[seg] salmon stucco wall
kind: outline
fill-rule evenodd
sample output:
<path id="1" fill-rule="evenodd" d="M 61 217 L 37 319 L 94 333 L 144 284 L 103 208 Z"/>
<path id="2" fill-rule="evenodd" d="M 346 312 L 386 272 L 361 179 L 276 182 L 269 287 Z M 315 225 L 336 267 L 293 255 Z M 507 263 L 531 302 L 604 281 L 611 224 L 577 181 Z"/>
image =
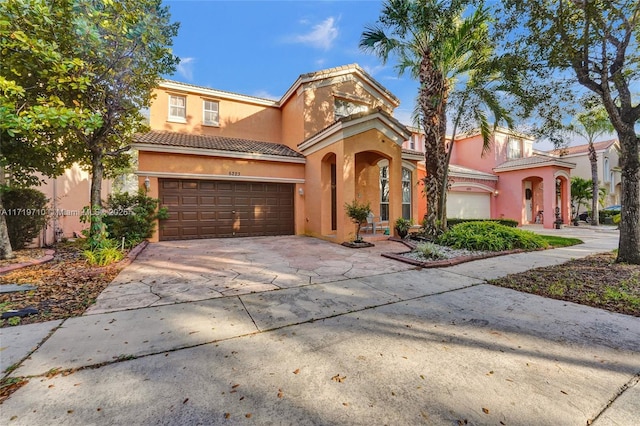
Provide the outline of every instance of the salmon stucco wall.
<path id="1" fill-rule="evenodd" d="M 160 88 L 153 91 L 156 96 L 150 109 L 150 129 L 155 130 L 177 132 L 246 139 L 279 143 L 281 139 L 281 112 L 279 108 L 234 100 L 181 91 Z M 177 122 L 169 120 L 169 95 L 186 96 L 186 123 Z M 219 101 L 219 126 L 203 125 L 203 104 L 204 100 Z"/>
<path id="2" fill-rule="evenodd" d="M 70 168 L 66 169 L 63 175 L 56 178 L 44 178 L 44 183 L 36 188 L 44 194 L 49 200 L 48 204 L 50 216 L 39 238 L 38 245 L 48 245 L 54 243 L 56 237 L 54 232 L 58 229 L 58 238 L 72 238 L 76 235 L 81 235 L 82 230 L 86 229 L 88 225 L 79 221 L 84 208 L 90 206 L 90 197 L 91 177 L 90 173 L 83 169 L 77 164 L 73 164 Z M 104 201 L 112 191 L 112 181 L 104 178 L 101 189 Z"/>
<path id="3" fill-rule="evenodd" d="M 304 140 L 304 95 L 299 91 L 293 94 L 281 108 L 282 114 L 282 143 L 297 151 L 297 145 Z"/>

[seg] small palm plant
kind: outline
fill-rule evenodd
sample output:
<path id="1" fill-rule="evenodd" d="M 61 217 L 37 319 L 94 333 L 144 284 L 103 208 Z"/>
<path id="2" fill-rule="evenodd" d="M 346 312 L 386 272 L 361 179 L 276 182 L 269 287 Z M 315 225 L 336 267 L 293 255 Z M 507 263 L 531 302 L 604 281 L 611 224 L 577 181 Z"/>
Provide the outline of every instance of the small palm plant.
<path id="1" fill-rule="evenodd" d="M 361 242 L 360 232 L 362 225 L 366 223 L 371 211 L 370 203 L 362 204 L 355 200 L 351 203 L 345 203 L 345 208 L 347 214 L 357 226 L 356 231 L 356 235 L 355 242 Z"/>

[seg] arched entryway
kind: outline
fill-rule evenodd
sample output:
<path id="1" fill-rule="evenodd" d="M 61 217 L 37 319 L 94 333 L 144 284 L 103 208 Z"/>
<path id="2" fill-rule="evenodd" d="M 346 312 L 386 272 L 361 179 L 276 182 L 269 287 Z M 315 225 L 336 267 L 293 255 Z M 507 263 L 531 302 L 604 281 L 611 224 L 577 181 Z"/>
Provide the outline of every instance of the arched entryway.
<path id="1" fill-rule="evenodd" d="M 321 172 L 322 192 L 321 199 L 322 221 L 321 226 L 324 234 L 327 235 L 335 234 L 337 227 L 338 214 L 337 197 L 337 181 L 336 154 L 332 152 L 324 156 L 321 163 Z"/>
<path id="2" fill-rule="evenodd" d="M 543 179 L 538 176 L 529 176 L 522 180 L 522 189 L 523 211 L 522 223 L 531 224 L 540 224 L 544 223 L 544 202 L 543 191 L 544 193 Z"/>

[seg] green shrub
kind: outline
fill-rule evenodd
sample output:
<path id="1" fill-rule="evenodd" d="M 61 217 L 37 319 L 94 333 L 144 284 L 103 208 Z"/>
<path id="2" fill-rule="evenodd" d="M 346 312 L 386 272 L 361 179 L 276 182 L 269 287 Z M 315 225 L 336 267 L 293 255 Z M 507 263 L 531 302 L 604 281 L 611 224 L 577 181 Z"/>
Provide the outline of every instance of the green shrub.
<path id="1" fill-rule="evenodd" d="M 456 225 L 439 237 L 437 243 L 459 249 L 491 251 L 500 251 L 516 249 L 522 249 L 529 250 L 549 247 L 545 240 L 535 233 L 505 226 L 495 222 L 489 221 L 476 221 L 474 222 L 468 222 Z"/>
<path id="2" fill-rule="evenodd" d="M 117 242 L 108 239 L 102 243 L 101 247 L 93 249 L 86 249 L 83 253 L 89 264 L 93 266 L 105 266 L 121 260 L 124 256 L 117 246 Z"/>
<path id="3" fill-rule="evenodd" d="M 451 218 L 447 218 L 447 224 L 449 228 L 451 228 L 456 225 L 461 223 L 472 222 L 480 222 L 478 221 L 487 222 L 495 222 L 506 226 L 515 228 L 518 226 L 518 222 L 516 220 L 508 219 L 471 219 Z"/>
<path id="4" fill-rule="evenodd" d="M 132 247 L 151 236 L 155 226 L 155 220 L 168 218 L 167 209 L 163 207 L 158 210 L 159 200 L 147 196 L 143 190 L 139 190 L 137 194 L 121 193 L 110 194 L 106 203 L 106 214 L 103 220 L 110 238 L 120 242 L 124 236 L 126 247 Z"/>
<path id="5" fill-rule="evenodd" d="M 445 258 L 445 255 L 439 247 L 435 244 L 431 242 L 424 242 L 417 245 L 416 250 L 419 254 L 425 258 L 434 260 L 441 259 Z"/>
<path id="6" fill-rule="evenodd" d="M 37 237 L 47 220 L 46 210 L 48 201 L 44 194 L 34 189 L 28 188 L 4 188 L 1 193 L 4 210 L 6 211 L 5 217 L 7 225 L 8 234 L 11 245 L 14 250 L 22 249 L 36 237 Z"/>
<path id="7" fill-rule="evenodd" d="M 403 218 L 398 218 L 395 222 L 395 229 L 398 234 L 401 238 L 403 238 L 408 235 L 409 230 L 413 224 L 411 220 Z"/>
<path id="8" fill-rule="evenodd" d="M 614 218 L 613 217 L 621 213 L 619 212 L 621 211 L 603 210 L 599 210 L 598 213 L 599 217 L 599 221 L 600 225 L 605 223 L 607 218 L 610 217 Z"/>

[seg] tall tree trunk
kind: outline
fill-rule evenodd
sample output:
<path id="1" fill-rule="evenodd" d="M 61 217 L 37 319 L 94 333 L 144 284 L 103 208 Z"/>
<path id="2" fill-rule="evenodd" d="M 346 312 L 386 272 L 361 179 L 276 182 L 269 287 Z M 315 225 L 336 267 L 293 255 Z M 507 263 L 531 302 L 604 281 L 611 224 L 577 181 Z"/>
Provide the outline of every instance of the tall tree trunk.
<path id="1" fill-rule="evenodd" d="M 2 201 L 1 192 L 0 195 L 0 259 L 10 259 L 16 257 L 13 253 L 8 234 L 5 215 L 3 213 L 4 208 Z"/>
<path id="2" fill-rule="evenodd" d="M 622 177 L 621 210 L 620 235 L 618 251 L 616 262 L 620 262 L 640 265 L 640 224 L 640 139 L 636 136 L 633 125 L 629 125 L 626 130 L 622 132 L 618 131 L 619 138 L 622 150 Z"/>
<path id="3" fill-rule="evenodd" d="M 91 151 L 92 159 L 91 157 L 92 170 L 90 196 L 90 209 L 91 213 L 90 218 L 90 236 L 94 238 L 98 238 L 98 235 L 101 234 L 104 229 L 104 225 L 97 209 L 101 209 L 102 205 L 101 192 L 101 187 L 104 173 L 103 158 L 103 151 L 98 147 L 94 147 Z M 91 243 L 92 245 L 94 240 L 93 239 Z"/>
<path id="4" fill-rule="evenodd" d="M 589 157 L 591 168 L 592 189 L 591 212 L 591 226 L 598 226 L 599 222 L 598 210 L 599 188 L 598 176 L 597 163 L 597 156 L 594 145 L 592 140 L 590 138 L 588 147 Z"/>
<path id="5" fill-rule="evenodd" d="M 3 166 L 0 166 L 0 259 L 10 259 L 15 257 L 12 250 L 11 244 L 9 239 L 8 232 L 5 215 L 3 213 L 4 209 L 2 199 L 3 189 L 5 185 L 5 170 Z"/>
<path id="6" fill-rule="evenodd" d="M 424 181 L 427 206 L 427 213 L 425 217 L 425 232 L 429 235 L 435 236 L 441 232 L 441 227 L 439 210 L 440 194 L 443 166 L 444 160 L 446 156 L 443 143 L 444 139 L 444 131 L 446 124 L 444 120 L 443 97 L 445 86 L 444 78 L 440 72 L 434 68 L 429 52 L 425 52 L 422 59 L 419 78 L 420 82 L 420 91 L 419 100 L 423 123 L 422 127 L 425 131 L 425 154 L 426 176 Z"/>

